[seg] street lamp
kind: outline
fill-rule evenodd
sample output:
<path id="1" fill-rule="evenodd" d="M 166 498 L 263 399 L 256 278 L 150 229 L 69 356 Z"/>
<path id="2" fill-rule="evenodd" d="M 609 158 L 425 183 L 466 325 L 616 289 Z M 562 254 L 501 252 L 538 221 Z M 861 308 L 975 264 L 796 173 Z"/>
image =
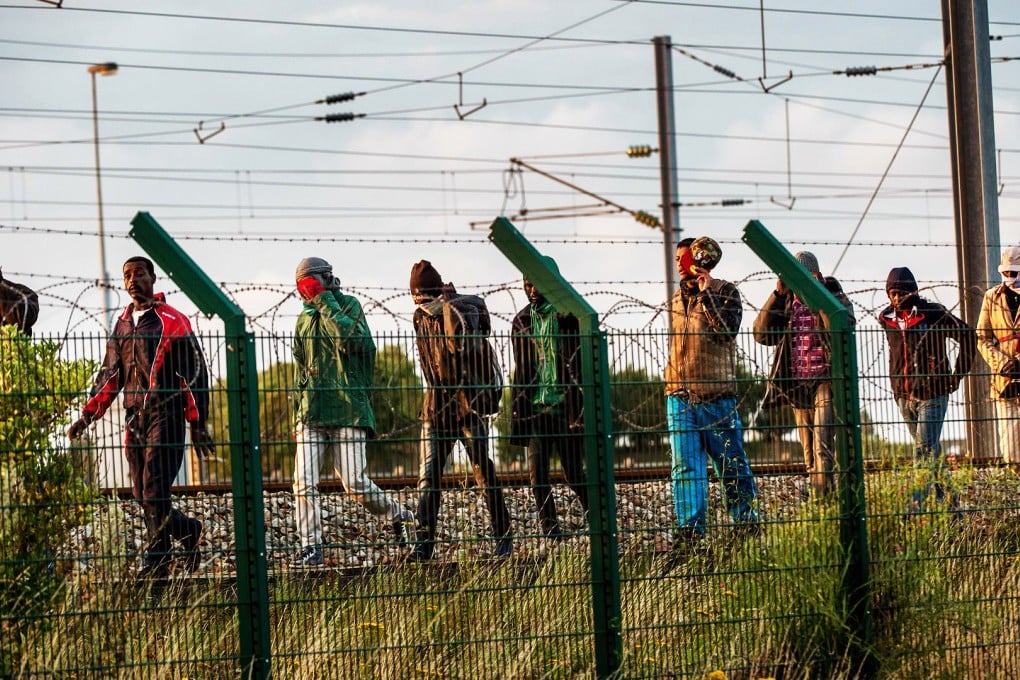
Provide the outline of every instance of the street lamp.
<path id="1" fill-rule="evenodd" d="M 94 135 L 95 169 L 97 193 L 99 253 L 100 265 L 100 278 L 103 294 L 103 321 L 105 329 L 108 335 L 110 331 L 110 294 L 109 277 L 106 265 L 104 224 L 101 179 L 96 84 L 96 75 L 110 76 L 116 74 L 118 70 L 118 65 L 112 62 L 89 65 L 88 70 L 91 77 L 93 129 Z"/>

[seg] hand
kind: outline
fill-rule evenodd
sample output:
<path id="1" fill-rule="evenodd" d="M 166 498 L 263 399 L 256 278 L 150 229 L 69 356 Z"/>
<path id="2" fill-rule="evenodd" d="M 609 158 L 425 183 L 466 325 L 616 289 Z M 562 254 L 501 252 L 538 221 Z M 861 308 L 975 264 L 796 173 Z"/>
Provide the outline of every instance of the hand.
<path id="1" fill-rule="evenodd" d="M 784 297 L 790 292 L 789 288 L 781 278 L 778 278 L 776 284 L 775 291 L 777 295 Z"/>
<path id="2" fill-rule="evenodd" d="M 1020 371 L 1020 362 L 1018 362 L 1017 358 L 1011 358 L 1002 365 L 999 370 L 999 374 L 1007 377 L 1011 377 L 1019 371 Z"/>
<path id="3" fill-rule="evenodd" d="M 215 447 L 211 436 L 205 426 L 194 423 L 191 426 L 191 440 L 194 451 L 199 460 L 205 460 L 211 456 L 215 451 Z"/>
<path id="4" fill-rule="evenodd" d="M 320 294 L 325 291 L 325 287 L 319 277 L 315 276 L 309 276 L 300 280 L 297 284 L 297 288 L 299 293 L 304 300 L 310 301 Z"/>
<path id="5" fill-rule="evenodd" d="M 80 438 L 90 424 L 85 417 L 81 417 L 75 421 L 74 421 L 67 431 L 67 435 L 69 439 L 76 440 Z"/>
<path id="6" fill-rule="evenodd" d="M 697 274 L 696 274 L 699 291 L 704 292 L 709 288 L 713 279 L 708 269 L 697 268 Z"/>

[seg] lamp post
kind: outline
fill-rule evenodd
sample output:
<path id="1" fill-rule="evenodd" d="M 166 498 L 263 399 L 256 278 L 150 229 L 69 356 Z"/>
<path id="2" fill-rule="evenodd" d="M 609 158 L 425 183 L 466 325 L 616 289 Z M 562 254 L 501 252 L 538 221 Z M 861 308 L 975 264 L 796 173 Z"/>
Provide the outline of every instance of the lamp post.
<path id="1" fill-rule="evenodd" d="M 104 222 L 101 180 L 96 81 L 96 75 L 110 76 L 116 74 L 118 70 L 118 65 L 112 62 L 89 65 L 88 70 L 91 77 L 93 127 L 94 137 L 95 169 L 97 194 L 99 251 L 100 267 L 100 278 L 103 294 L 103 320 L 105 332 L 110 333 L 110 300 L 109 279 L 106 264 Z"/>

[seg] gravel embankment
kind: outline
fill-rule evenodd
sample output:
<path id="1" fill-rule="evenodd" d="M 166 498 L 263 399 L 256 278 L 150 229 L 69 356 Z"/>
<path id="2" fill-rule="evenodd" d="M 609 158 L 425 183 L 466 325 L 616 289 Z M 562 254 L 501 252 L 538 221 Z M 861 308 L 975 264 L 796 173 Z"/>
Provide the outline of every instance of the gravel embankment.
<path id="1" fill-rule="evenodd" d="M 340 492 L 322 495 L 324 537 L 327 568 L 366 568 L 400 561 L 407 549 L 396 545 L 389 524 L 368 514 L 361 506 Z M 667 481 L 617 484 L 617 516 L 621 553 L 641 543 L 660 551 L 668 548 L 673 516 L 671 487 Z M 482 492 L 475 488 L 445 489 L 440 514 L 438 560 L 458 560 L 489 556 L 492 549 L 489 521 Z M 76 530 L 62 553 L 77 560 L 79 567 L 88 568 L 91 556 L 134 554 L 143 548 L 145 531 L 138 505 L 132 502 L 113 501 L 98 507 L 92 525 Z M 185 513 L 202 519 L 205 530 L 203 549 L 205 553 L 200 573 L 208 576 L 233 574 L 234 562 L 233 499 L 229 496 L 200 495 L 175 499 L 175 505 Z M 295 529 L 293 494 L 289 493 L 272 493 L 263 497 L 268 569 L 272 572 L 284 571 L 299 547 Z M 977 470 L 962 500 L 963 508 L 990 508 L 1016 516 L 1020 485 L 1016 474 L 1000 469 Z M 521 558 L 540 557 L 549 551 L 552 542 L 538 535 L 533 496 L 528 488 L 512 488 L 505 491 L 515 531 L 514 555 Z M 790 516 L 802 502 L 806 482 L 801 475 L 759 478 L 763 518 L 768 521 Z M 581 507 L 567 487 L 557 486 L 554 493 L 564 531 L 584 533 L 586 526 Z M 712 533 L 725 531 L 726 518 L 719 484 L 710 484 L 709 512 L 721 526 L 709 529 Z M 405 489 L 397 494 L 403 505 L 415 509 L 418 490 Z M 990 513 L 970 513 L 973 522 L 989 521 Z M 586 541 L 583 535 L 570 541 Z"/>

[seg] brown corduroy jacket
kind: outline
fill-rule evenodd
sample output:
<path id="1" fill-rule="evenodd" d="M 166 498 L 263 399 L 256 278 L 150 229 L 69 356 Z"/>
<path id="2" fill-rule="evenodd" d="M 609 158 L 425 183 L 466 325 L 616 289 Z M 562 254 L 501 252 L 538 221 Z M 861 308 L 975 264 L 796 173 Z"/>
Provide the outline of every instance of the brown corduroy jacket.
<path id="1" fill-rule="evenodd" d="M 693 400 L 706 401 L 737 395 L 737 372 L 736 337 L 742 317 L 740 296 L 735 284 L 719 279 L 713 279 L 708 289 L 702 292 L 689 293 L 683 286 L 673 295 L 669 359 L 665 371 L 665 394 L 680 393 Z"/>

